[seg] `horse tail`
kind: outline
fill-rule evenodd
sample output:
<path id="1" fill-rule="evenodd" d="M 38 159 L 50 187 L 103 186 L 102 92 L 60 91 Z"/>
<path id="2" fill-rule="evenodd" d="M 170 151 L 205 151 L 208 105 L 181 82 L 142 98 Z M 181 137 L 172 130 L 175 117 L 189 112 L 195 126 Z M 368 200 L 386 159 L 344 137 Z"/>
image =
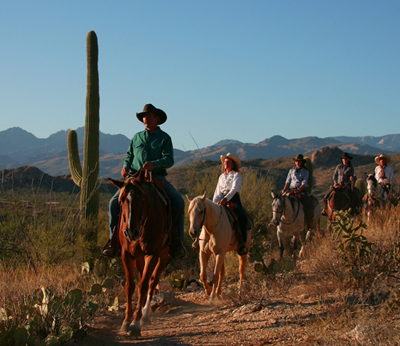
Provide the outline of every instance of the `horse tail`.
<path id="1" fill-rule="evenodd" d="M 311 194 L 312 190 L 313 178 L 313 166 L 311 161 L 310 158 L 306 158 L 305 166 L 309 173 L 309 175 L 307 183 L 308 184 L 307 191 L 308 194 Z"/>

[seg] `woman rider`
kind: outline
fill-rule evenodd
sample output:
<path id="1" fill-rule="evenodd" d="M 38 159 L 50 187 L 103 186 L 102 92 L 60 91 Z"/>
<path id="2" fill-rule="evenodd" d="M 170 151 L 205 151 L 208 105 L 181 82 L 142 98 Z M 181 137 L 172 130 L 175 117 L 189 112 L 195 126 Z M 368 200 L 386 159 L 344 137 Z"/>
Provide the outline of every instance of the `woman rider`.
<path id="1" fill-rule="evenodd" d="M 223 173 L 219 177 L 213 198 L 213 202 L 223 206 L 229 205 L 233 204 L 237 215 L 242 236 L 242 240 L 238 239 L 239 244 L 238 249 L 238 254 L 243 255 L 247 253 L 247 249 L 245 246 L 247 239 L 247 218 L 242 205 L 239 194 L 242 186 L 242 179 L 239 170 L 241 163 L 240 159 L 235 155 L 229 153 L 225 156 L 221 155 L 222 169 Z"/>

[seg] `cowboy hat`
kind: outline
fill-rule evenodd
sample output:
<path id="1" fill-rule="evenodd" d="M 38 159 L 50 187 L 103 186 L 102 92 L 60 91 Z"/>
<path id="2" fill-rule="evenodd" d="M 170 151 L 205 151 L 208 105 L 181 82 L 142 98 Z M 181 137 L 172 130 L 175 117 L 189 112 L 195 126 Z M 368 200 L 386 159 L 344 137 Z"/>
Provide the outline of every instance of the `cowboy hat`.
<path id="1" fill-rule="evenodd" d="M 241 162 L 239 158 L 236 155 L 229 153 L 226 156 L 222 155 L 220 156 L 222 164 L 223 163 L 224 163 L 225 158 L 229 158 L 235 163 L 237 171 L 241 166 Z"/>
<path id="2" fill-rule="evenodd" d="M 292 159 L 295 161 L 301 161 L 306 162 L 306 160 L 303 156 L 302 154 L 298 154 Z"/>
<path id="3" fill-rule="evenodd" d="M 378 164 L 380 164 L 380 159 L 386 159 L 386 161 L 387 165 L 390 161 L 391 160 L 389 156 L 387 156 L 384 154 L 379 154 L 379 155 L 375 157 L 375 162 Z"/>
<path id="4" fill-rule="evenodd" d="M 158 123 L 159 125 L 162 124 L 167 120 L 167 116 L 165 112 L 155 107 L 151 104 L 146 104 L 144 107 L 143 112 L 137 113 L 136 114 L 137 117 L 139 121 L 143 122 L 143 118 L 146 113 L 153 113 L 154 115 L 159 117 Z"/>
<path id="5" fill-rule="evenodd" d="M 342 156 L 342 159 L 349 159 L 349 160 L 353 159 L 352 155 L 351 157 L 347 152 L 344 152 Z"/>

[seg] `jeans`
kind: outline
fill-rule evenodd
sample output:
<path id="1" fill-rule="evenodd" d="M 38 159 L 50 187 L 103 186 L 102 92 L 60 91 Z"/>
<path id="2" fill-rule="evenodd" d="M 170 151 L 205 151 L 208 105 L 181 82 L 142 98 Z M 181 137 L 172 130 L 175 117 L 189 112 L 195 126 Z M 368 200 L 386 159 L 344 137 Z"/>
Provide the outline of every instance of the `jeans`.
<path id="1" fill-rule="evenodd" d="M 165 176 L 153 174 L 153 177 L 162 180 L 164 183 L 164 189 L 168 196 L 170 200 L 172 209 L 173 227 L 176 227 L 178 232 L 179 237 L 183 244 L 184 236 L 184 213 L 185 203 L 183 199 L 171 183 L 166 180 Z M 113 230 L 117 223 L 120 207 L 118 200 L 120 190 L 118 190 L 110 200 L 109 205 L 109 225 L 110 239 L 112 235 Z"/>

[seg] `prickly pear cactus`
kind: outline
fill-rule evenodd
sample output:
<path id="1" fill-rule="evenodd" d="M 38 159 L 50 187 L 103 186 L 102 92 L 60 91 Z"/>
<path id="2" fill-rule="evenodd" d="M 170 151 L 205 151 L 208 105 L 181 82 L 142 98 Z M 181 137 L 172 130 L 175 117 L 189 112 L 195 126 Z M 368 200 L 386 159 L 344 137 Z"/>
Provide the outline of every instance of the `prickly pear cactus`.
<path id="1" fill-rule="evenodd" d="M 87 84 L 86 107 L 85 129 L 83 155 L 83 163 L 82 168 L 80 163 L 78 147 L 77 134 L 73 129 L 69 131 L 67 140 L 69 163 L 71 174 L 75 184 L 81 187 L 81 196 L 80 200 L 81 216 L 85 219 L 97 217 L 99 205 L 98 183 L 99 167 L 99 90 L 98 63 L 98 46 L 97 37 L 94 31 L 89 31 L 87 35 Z"/>

